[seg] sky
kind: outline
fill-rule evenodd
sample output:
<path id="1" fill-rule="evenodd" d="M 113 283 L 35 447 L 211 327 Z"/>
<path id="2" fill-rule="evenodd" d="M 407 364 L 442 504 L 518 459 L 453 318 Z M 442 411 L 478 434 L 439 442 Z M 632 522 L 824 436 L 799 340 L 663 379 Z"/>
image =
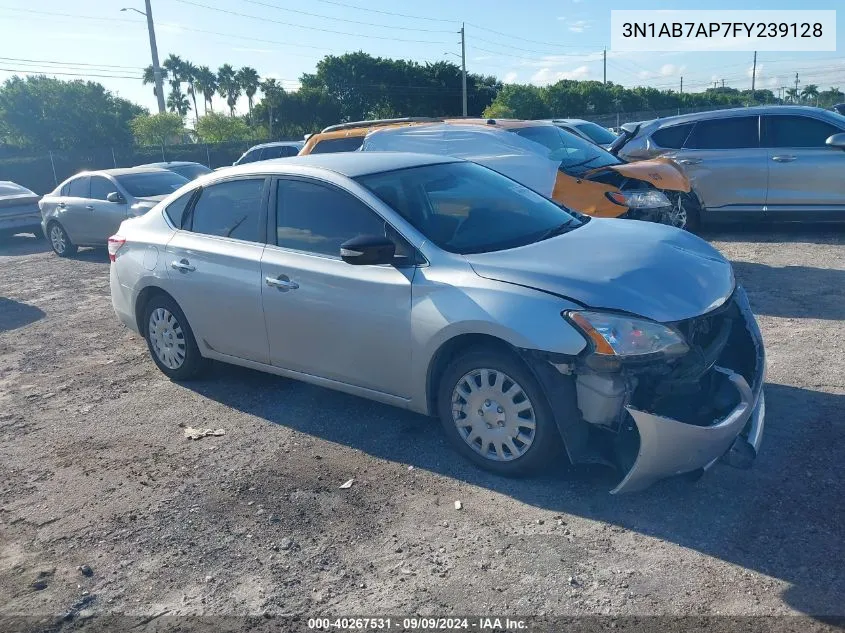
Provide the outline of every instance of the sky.
<path id="1" fill-rule="evenodd" d="M 495 75 L 504 81 L 545 85 L 564 78 L 602 80 L 602 50 L 610 45 L 610 10 L 615 9 L 795 9 L 797 4 L 783 0 L 637 0 L 524 0 L 518 3 L 489 0 L 427 0 L 421 3 L 396 0 L 151 0 L 160 61 L 172 53 L 214 70 L 224 63 L 254 67 L 262 77 L 274 77 L 287 89 L 297 89 L 299 76 L 312 71 L 323 56 L 361 50 L 376 56 L 410 59 L 420 62 L 446 60 L 460 63 L 460 26 L 465 21 L 467 72 Z M 145 17 L 122 7 L 144 8 L 144 0 L 0 0 L 0 81 L 14 74 L 46 73 L 63 79 L 84 78 L 98 81 L 117 94 L 155 111 L 156 103 L 151 86 L 142 85 L 139 77 L 151 60 Z M 607 50 L 607 80 L 630 87 L 641 85 L 678 90 L 683 76 L 685 92 L 701 91 L 715 82 L 743 90 L 751 87 L 752 52 L 722 52 L 636 53 Z M 845 7 L 840 0 L 808 0 L 801 9 L 843 9 L 837 13 L 837 52 L 769 52 L 757 54 L 757 88 L 793 87 L 797 71 L 801 86 L 813 83 L 824 89 L 834 85 L 845 90 Z"/>

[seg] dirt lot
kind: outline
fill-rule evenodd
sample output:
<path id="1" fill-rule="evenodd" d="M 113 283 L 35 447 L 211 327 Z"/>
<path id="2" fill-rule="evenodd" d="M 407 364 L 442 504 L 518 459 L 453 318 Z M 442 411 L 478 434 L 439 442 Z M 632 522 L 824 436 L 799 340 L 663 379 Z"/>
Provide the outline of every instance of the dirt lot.
<path id="1" fill-rule="evenodd" d="M 509 481 L 477 471 L 449 450 L 436 422 L 375 403 L 243 369 L 217 366 L 207 379 L 188 385 L 172 384 L 153 366 L 143 341 L 120 326 L 110 307 L 107 254 L 93 249 L 65 261 L 46 251 L 46 243 L 20 236 L 0 246 L 0 614 L 44 614 L 117 612 L 141 616 L 191 614 L 297 614 L 301 616 L 364 614 L 619 614 L 845 615 L 845 442 L 845 230 L 782 230 L 711 234 L 709 238 L 733 260 L 761 323 L 768 349 L 767 428 L 761 456 L 750 472 L 719 467 L 694 484 L 684 480 L 665 481 L 643 493 L 619 497 L 608 496 L 613 474 L 601 469 L 560 469 L 536 480 Z M 225 436 L 188 441 L 182 425 L 224 428 Z M 338 487 L 354 477 L 351 489 Z"/>

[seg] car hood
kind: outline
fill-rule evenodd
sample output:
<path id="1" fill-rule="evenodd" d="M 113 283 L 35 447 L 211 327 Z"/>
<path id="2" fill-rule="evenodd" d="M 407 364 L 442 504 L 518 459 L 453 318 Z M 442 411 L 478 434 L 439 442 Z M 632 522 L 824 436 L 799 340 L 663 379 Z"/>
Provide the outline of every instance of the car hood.
<path id="1" fill-rule="evenodd" d="M 690 192 L 691 188 L 689 179 L 681 166 L 671 159 L 663 157 L 620 164 L 593 169 L 584 174 L 584 178 L 588 179 L 610 170 L 615 171 L 626 177 L 648 182 L 658 189 L 664 190 Z"/>
<path id="2" fill-rule="evenodd" d="M 466 259 L 478 275 L 488 279 L 525 286 L 567 298 L 590 308 L 622 311 L 662 322 L 678 321 L 700 315 L 718 307 L 731 295 L 735 284 L 732 267 L 717 250 L 696 236 L 672 227 L 640 221 L 592 218 L 587 224 L 560 236 L 522 247 L 496 252 L 466 255 Z"/>

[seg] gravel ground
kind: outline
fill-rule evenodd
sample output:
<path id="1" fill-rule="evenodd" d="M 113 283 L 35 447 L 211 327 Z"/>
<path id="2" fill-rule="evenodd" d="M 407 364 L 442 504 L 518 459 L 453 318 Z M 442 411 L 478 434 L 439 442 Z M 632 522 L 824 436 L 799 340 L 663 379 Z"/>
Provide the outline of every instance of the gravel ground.
<path id="1" fill-rule="evenodd" d="M 789 229 L 760 232 L 719 232 L 708 236 L 733 262 L 761 323 L 768 350 L 767 429 L 760 458 L 749 472 L 719 466 L 697 482 L 666 480 L 644 492 L 616 498 L 607 494 L 614 476 L 601 468 L 565 468 L 528 480 L 505 480 L 477 470 L 450 451 L 436 421 L 368 401 L 244 369 L 217 365 L 207 379 L 187 385 L 171 384 L 155 367 L 142 340 L 119 325 L 110 306 L 106 252 L 86 249 L 73 259 L 59 260 L 43 243 L 21 235 L 0 246 L 0 615 L 80 613 L 154 615 L 294 614 L 304 616 L 363 614 L 636 615 L 845 615 L 843 548 L 845 541 L 845 445 L 842 441 L 845 394 L 845 231 Z M 225 436 L 189 441 L 182 432 L 185 425 L 225 429 Z"/>

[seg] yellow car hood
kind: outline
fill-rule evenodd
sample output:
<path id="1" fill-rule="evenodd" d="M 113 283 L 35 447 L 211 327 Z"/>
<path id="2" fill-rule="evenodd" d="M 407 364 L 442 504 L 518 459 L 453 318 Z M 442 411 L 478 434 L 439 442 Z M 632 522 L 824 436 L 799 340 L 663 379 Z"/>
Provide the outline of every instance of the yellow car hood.
<path id="1" fill-rule="evenodd" d="M 626 177 L 645 181 L 662 190 L 689 192 L 691 188 L 689 179 L 679 164 L 668 158 L 659 157 L 652 159 L 620 164 L 619 165 L 602 167 L 588 171 L 583 177 L 587 180 L 600 173 L 612 170 Z"/>

